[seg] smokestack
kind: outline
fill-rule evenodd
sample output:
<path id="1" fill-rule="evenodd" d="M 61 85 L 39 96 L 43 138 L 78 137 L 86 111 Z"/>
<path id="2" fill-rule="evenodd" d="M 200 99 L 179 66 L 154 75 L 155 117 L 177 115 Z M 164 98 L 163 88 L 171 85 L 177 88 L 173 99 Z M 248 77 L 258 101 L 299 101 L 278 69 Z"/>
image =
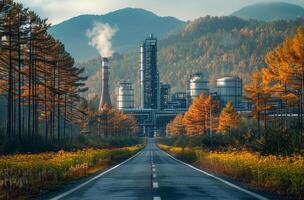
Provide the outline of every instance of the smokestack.
<path id="1" fill-rule="evenodd" d="M 101 58 L 101 62 L 102 80 L 102 90 L 99 107 L 98 111 L 102 111 L 105 106 L 108 107 L 112 107 L 109 91 L 109 83 L 108 85 L 109 79 L 109 62 L 108 58 L 104 57 L 105 58 Z"/>

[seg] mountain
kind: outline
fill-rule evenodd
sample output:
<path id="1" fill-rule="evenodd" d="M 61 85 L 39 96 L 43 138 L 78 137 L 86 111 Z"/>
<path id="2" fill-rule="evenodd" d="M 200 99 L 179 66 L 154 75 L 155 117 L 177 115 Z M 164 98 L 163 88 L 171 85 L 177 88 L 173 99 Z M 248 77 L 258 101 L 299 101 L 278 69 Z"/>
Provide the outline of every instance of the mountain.
<path id="1" fill-rule="evenodd" d="M 198 72 L 203 72 L 211 87 L 215 87 L 216 79 L 225 75 L 237 75 L 243 78 L 245 84 L 248 80 L 252 72 L 265 66 L 264 57 L 266 52 L 274 48 L 282 42 L 286 36 L 294 34 L 296 28 L 300 26 L 304 27 L 304 19 L 300 19 L 293 21 L 283 21 L 264 22 L 253 20 L 246 20 L 231 16 L 225 17 L 212 17 L 208 16 L 206 17 L 197 19 L 188 23 L 182 30 L 163 39 L 158 42 L 159 47 L 158 54 L 158 67 L 161 81 L 171 84 L 173 92 L 180 91 L 185 91 L 186 84 L 191 74 Z M 139 51 L 135 52 L 130 52 L 122 54 L 114 54 L 110 61 L 111 72 L 110 79 L 110 85 L 113 101 L 115 98 L 115 87 L 120 80 L 127 80 L 134 84 L 136 99 L 139 100 L 139 67 L 139 60 L 140 58 Z M 84 66 L 89 77 L 87 84 L 90 89 L 90 93 L 100 93 L 100 87 L 101 83 L 100 74 L 95 72 L 99 70 L 100 61 L 94 59 L 77 65 Z"/>
<path id="2" fill-rule="evenodd" d="M 136 50 L 138 43 L 151 33 L 152 33 L 160 37 L 164 37 L 168 34 L 177 30 L 184 26 L 185 22 L 184 22 L 172 17 L 160 17 L 146 10 L 133 8 L 126 8 L 103 15 L 83 15 L 73 18 L 51 27 L 49 32 L 57 39 L 61 41 L 65 44 L 67 51 L 77 60 L 85 60 L 96 57 L 98 54 L 95 49 L 88 45 L 89 41 L 86 35 L 86 31 L 92 28 L 96 22 L 107 23 L 114 27 L 118 28 L 118 31 L 114 37 L 112 42 L 113 44 L 113 49 L 118 52 L 125 52 L 131 49 Z"/>
<path id="3" fill-rule="evenodd" d="M 304 8 L 300 6 L 288 3 L 278 2 L 270 2 L 268 3 L 262 3 L 250 5 L 243 8 L 233 13 L 232 16 L 235 16 L 246 19 L 254 19 L 264 21 L 285 20 L 292 20 L 304 16 Z"/>

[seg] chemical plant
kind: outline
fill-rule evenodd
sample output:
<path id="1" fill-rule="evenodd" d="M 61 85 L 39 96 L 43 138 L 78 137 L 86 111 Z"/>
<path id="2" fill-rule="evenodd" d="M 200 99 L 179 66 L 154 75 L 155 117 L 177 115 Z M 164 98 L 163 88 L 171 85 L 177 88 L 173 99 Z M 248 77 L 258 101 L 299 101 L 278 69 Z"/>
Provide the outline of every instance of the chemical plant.
<path id="1" fill-rule="evenodd" d="M 185 113 L 190 105 L 194 98 L 198 97 L 201 93 L 205 93 L 207 95 L 212 95 L 213 98 L 218 101 L 223 108 L 229 100 L 232 102 L 237 110 L 240 110 L 244 105 L 242 101 L 243 97 L 243 82 L 239 77 L 229 76 L 217 79 L 216 88 L 211 91 L 209 85 L 207 77 L 205 77 L 203 73 L 198 73 L 191 75 L 187 84 L 187 88 L 185 92 L 179 92 L 171 94 L 171 86 L 168 84 L 160 82 L 160 80 L 157 65 L 157 38 L 151 35 L 140 43 L 140 106 L 135 109 L 134 91 L 132 84 L 126 81 L 120 82 L 117 89 L 118 93 L 117 100 L 117 108 L 127 115 L 133 115 L 137 120 L 143 134 L 150 135 L 157 133 L 164 133 L 165 128 L 167 123 L 171 121 L 176 115 Z M 102 94 L 99 107 L 100 111 L 105 106 L 111 106 L 108 84 L 109 74 L 108 59 L 104 58 L 102 62 Z"/>

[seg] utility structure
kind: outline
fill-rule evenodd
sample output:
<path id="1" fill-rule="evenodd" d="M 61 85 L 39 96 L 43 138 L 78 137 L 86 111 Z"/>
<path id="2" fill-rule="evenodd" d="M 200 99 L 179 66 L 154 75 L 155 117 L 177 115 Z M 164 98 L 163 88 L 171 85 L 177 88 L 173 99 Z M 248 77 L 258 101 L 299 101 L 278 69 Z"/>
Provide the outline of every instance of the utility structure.
<path id="1" fill-rule="evenodd" d="M 209 92 L 208 81 L 204 79 L 204 75 L 201 73 L 197 73 L 193 75 L 192 76 L 190 80 L 190 94 L 191 100 L 192 100 L 198 97 L 203 93 L 206 95 L 209 95 Z"/>
<path id="2" fill-rule="evenodd" d="M 221 105 L 223 107 L 228 103 L 226 102 L 231 101 L 233 104 L 235 108 L 239 108 L 241 103 L 242 103 L 243 97 L 243 83 L 242 79 L 236 76 L 225 76 L 225 77 L 217 79 L 217 92 L 220 97 Z"/>
<path id="3" fill-rule="evenodd" d="M 134 107 L 134 90 L 131 83 L 130 83 L 126 81 L 123 81 L 119 83 L 118 90 L 118 94 L 117 101 L 118 109 L 120 110 L 129 109 L 133 109 Z"/>
<path id="4" fill-rule="evenodd" d="M 105 57 L 103 58 L 101 58 L 101 66 L 102 84 L 102 91 L 99 106 L 98 110 L 101 111 L 102 111 L 104 107 L 112 107 L 109 90 L 109 70 L 109 59 Z"/>
<path id="5" fill-rule="evenodd" d="M 150 37 L 146 38 L 143 42 L 140 43 L 140 53 L 141 57 L 140 64 L 140 70 L 141 78 L 140 82 L 141 90 L 141 96 L 140 107 L 143 109 L 160 109 L 160 87 L 159 76 L 157 68 L 157 38 L 155 38 L 151 33 Z"/>
<path id="6" fill-rule="evenodd" d="M 171 88 L 170 84 L 165 84 L 161 82 L 160 85 L 160 106 L 162 110 L 168 108 L 169 103 L 171 99 Z"/>

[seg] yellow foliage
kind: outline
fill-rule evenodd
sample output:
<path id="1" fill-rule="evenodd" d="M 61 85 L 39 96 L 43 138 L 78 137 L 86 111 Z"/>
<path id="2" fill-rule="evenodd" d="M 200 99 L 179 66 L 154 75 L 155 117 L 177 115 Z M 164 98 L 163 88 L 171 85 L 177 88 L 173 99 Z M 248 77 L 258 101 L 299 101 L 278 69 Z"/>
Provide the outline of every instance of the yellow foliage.
<path id="1" fill-rule="evenodd" d="M 211 96 L 206 96 L 203 92 L 199 97 L 194 99 L 192 104 L 189 109 L 185 114 L 183 120 L 183 122 L 186 128 L 187 134 L 188 135 L 206 134 L 207 132 L 210 127 L 210 112 L 211 110 L 214 114 L 217 108 L 217 104 L 213 101 Z"/>
<path id="2" fill-rule="evenodd" d="M 243 150 L 223 152 L 217 151 L 208 152 L 201 149 L 181 148 L 158 144 L 160 148 L 174 155 L 182 153 L 185 151 L 190 151 L 195 152 L 198 160 L 196 161 L 202 168 L 215 173 L 225 175 L 244 182 L 256 187 L 283 195 L 287 195 L 296 199 L 304 196 L 304 158 L 302 155 L 284 156 L 279 156 L 269 155 L 265 156 L 252 152 Z"/>
<path id="3" fill-rule="evenodd" d="M 235 112 L 232 102 L 228 101 L 226 106 L 222 111 L 219 118 L 218 126 L 217 131 L 220 133 L 224 133 L 228 132 L 232 129 L 237 128 L 240 122 L 240 118 L 239 114 Z"/>
<path id="4" fill-rule="evenodd" d="M 115 149 L 86 149 L 73 152 L 67 152 L 62 150 L 57 152 L 33 154 L 19 154 L 0 157 L 0 200 L 4 197 L 7 199 L 17 199 L 18 196 L 40 193 L 42 189 L 58 184 L 63 181 L 86 175 L 108 167 L 114 154 L 127 155 L 129 156 L 140 150 L 143 147 L 141 145 L 137 146 Z"/>
<path id="5" fill-rule="evenodd" d="M 167 129 L 167 133 L 172 136 L 176 136 L 178 135 L 185 134 L 185 127 L 183 123 L 183 116 L 181 115 L 177 115 L 174 119 L 174 120 L 169 123 L 166 128 Z"/>

